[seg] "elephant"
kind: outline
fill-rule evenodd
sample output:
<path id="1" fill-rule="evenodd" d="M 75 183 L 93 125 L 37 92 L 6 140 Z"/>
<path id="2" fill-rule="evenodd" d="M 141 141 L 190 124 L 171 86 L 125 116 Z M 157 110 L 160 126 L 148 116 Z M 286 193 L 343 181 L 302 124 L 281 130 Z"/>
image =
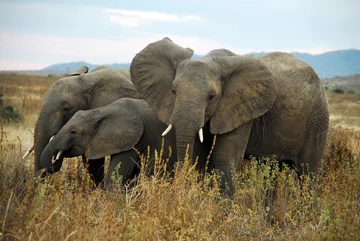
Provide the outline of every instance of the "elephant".
<path id="1" fill-rule="evenodd" d="M 244 157 L 273 157 L 294 166 L 299 174 L 316 172 L 319 168 L 329 127 L 329 119 L 328 104 L 322 83 L 313 69 L 306 63 L 291 54 L 282 52 L 272 52 L 259 57 L 237 55 L 226 49 L 216 49 L 197 60 L 190 59 L 194 52 L 191 48 L 184 48 L 172 42 L 173 41 L 166 37 L 161 40 L 149 44 L 136 55 L 131 62 L 130 73 L 133 82 L 142 98 L 146 100 L 162 121 L 168 125 L 167 130 L 175 127 L 178 161 L 183 160 L 187 150 L 190 157 L 194 156 L 193 144 L 203 142 L 204 148 L 210 149 L 212 140 L 216 134 L 216 142 L 210 160 L 215 168 L 223 173 L 220 183 L 221 191 L 224 195 L 232 196 L 234 192 L 233 171 L 238 171 Z"/>
<path id="2" fill-rule="evenodd" d="M 44 96 L 40 113 L 35 126 L 34 137 L 34 145 L 25 153 L 24 158 L 34 149 L 34 172 L 36 176 L 40 174 L 40 157 L 43 150 L 47 144 L 59 131 L 70 118 L 79 110 L 86 110 L 95 108 L 109 104 L 118 99 L 124 97 L 139 98 L 139 95 L 130 79 L 130 75 L 121 70 L 110 68 L 100 68 L 88 73 L 88 67 L 84 66 L 72 72 L 69 76 L 58 79 L 49 89 Z M 104 172 L 103 167 L 105 159 L 103 158 L 100 160 L 89 160 L 88 170 L 96 183 L 100 183 L 104 177 Z"/>
<path id="3" fill-rule="evenodd" d="M 55 136 L 52 141 L 47 144 L 42 153 L 40 159 L 40 168 L 46 168 L 47 172 L 51 173 L 60 169 L 62 163 L 60 157 L 72 157 L 83 155 L 90 159 L 98 159 L 107 156 L 111 156 L 109 168 L 105 180 L 105 187 L 109 184 L 111 179 L 111 175 L 116 169 L 122 177 L 124 182 L 138 174 L 140 157 L 137 151 L 146 155 L 150 145 L 152 154 L 154 149 L 160 150 L 162 146 L 162 139 L 161 134 L 166 126 L 151 109 L 144 100 L 128 98 L 121 98 L 108 105 L 89 110 L 79 110 L 60 130 Z M 169 157 L 168 170 L 171 171 L 176 159 L 176 150 L 170 153 L 168 146 L 176 147 L 174 130 L 169 132 L 164 139 L 163 158 Z M 121 163 L 118 169 L 115 168 Z"/>

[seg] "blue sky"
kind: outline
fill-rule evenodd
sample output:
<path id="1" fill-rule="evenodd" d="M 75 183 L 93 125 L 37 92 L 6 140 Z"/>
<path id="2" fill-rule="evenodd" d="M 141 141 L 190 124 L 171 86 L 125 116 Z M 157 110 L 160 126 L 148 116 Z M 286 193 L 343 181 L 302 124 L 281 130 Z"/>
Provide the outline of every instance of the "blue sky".
<path id="1" fill-rule="evenodd" d="M 248 1 L 236 0 L 159 0 L 129 1 L 89 0 L 85 1 L 69 0 L 0 0 L 0 70 L 9 69 L 39 69 L 55 63 L 78 61 L 85 61 L 95 64 L 125 63 L 131 61 L 134 55 L 151 42 L 161 39 L 166 36 L 183 47 L 190 47 L 198 54 L 205 54 L 214 48 L 227 48 L 238 54 L 262 51 L 295 51 L 316 54 L 332 50 L 356 48 L 360 50 L 360 0 L 255 0 Z"/>

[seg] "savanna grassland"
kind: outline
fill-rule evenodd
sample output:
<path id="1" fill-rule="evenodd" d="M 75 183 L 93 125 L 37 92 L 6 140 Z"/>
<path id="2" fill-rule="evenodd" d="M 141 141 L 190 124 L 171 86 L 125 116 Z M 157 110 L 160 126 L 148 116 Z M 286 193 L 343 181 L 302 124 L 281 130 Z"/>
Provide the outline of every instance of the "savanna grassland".
<path id="1" fill-rule="evenodd" d="M 136 181 L 137 185 L 123 186 L 113 177 L 115 182 L 109 190 L 93 187 L 91 180 L 77 158 L 67 159 L 62 171 L 42 181 L 32 176 L 33 165 L 32 156 L 22 161 L 21 156 L 32 143 L 34 127 L 41 105 L 43 95 L 57 78 L 52 76 L 32 76 L 9 74 L 0 76 L 0 92 L 3 96 L 4 106 L 11 106 L 22 115 L 22 119 L 17 123 L 1 121 L 0 126 L 0 240 L 359 240 L 360 232 L 360 90 L 338 94 L 327 89 L 331 116 L 331 129 L 329 134 L 321 172 L 316 176 L 302 176 L 300 182 L 291 170 L 284 167 L 281 171 L 274 160 L 248 161 L 236 176 L 236 194 L 231 200 L 221 196 L 217 187 L 218 173 L 210 174 L 201 179 L 187 160 L 176 170 L 172 181 L 157 174 L 166 158 L 157 158 L 157 164 L 154 176 L 149 177 L 142 173 Z"/>

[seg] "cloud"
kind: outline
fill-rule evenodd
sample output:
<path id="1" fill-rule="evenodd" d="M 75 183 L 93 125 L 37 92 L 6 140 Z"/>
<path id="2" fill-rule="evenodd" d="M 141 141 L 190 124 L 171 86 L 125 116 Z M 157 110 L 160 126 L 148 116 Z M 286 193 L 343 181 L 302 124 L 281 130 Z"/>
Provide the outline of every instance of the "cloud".
<path id="1" fill-rule="evenodd" d="M 130 27 L 138 27 L 139 25 L 151 22 L 180 22 L 199 21 L 203 21 L 200 17 L 193 15 L 181 15 L 171 14 L 153 11 L 137 11 L 118 9 L 105 9 L 104 11 L 110 14 L 110 21 L 117 24 Z"/>

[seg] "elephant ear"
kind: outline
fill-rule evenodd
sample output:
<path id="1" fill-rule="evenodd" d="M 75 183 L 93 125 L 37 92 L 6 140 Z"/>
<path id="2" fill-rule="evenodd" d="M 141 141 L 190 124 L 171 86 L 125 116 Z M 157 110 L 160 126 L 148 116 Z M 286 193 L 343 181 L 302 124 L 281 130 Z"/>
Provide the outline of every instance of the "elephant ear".
<path id="1" fill-rule="evenodd" d="M 174 43 L 168 38 L 164 38 L 164 39 L 150 44 L 137 54 L 132 61 L 130 68 L 131 79 L 139 92 L 142 98 L 146 100 L 151 107 L 157 114 L 160 120 L 168 124 L 173 110 L 174 102 L 171 92 L 172 88 L 172 83 L 175 77 L 177 65 L 182 61 L 190 58 L 193 54 L 193 50 L 188 48 L 184 48 Z"/>
<path id="2" fill-rule="evenodd" d="M 123 98 L 109 105 L 110 109 L 104 115 L 102 112 L 94 114 L 98 121 L 94 131 L 93 137 L 88 146 L 85 156 L 91 159 L 96 159 L 116 153 L 123 152 L 132 149 L 139 141 L 144 131 L 142 116 L 134 103 L 129 98 Z M 97 109 L 103 110 L 103 106 Z M 101 117 L 97 118 L 96 115 Z"/>
<path id="3" fill-rule="evenodd" d="M 88 72 L 89 68 L 86 66 L 82 66 L 77 69 L 73 71 L 68 75 L 70 76 L 74 76 L 84 74 Z"/>
<path id="4" fill-rule="evenodd" d="M 228 57 L 223 57 L 215 58 L 214 61 L 220 66 L 223 83 L 223 95 L 216 112 L 212 118 L 210 124 L 212 134 L 222 134 L 231 131 L 241 125 L 242 125 L 251 120 L 262 115 L 270 109 L 277 97 L 278 92 L 276 79 L 267 67 L 259 60 L 249 56 L 232 56 Z"/>

